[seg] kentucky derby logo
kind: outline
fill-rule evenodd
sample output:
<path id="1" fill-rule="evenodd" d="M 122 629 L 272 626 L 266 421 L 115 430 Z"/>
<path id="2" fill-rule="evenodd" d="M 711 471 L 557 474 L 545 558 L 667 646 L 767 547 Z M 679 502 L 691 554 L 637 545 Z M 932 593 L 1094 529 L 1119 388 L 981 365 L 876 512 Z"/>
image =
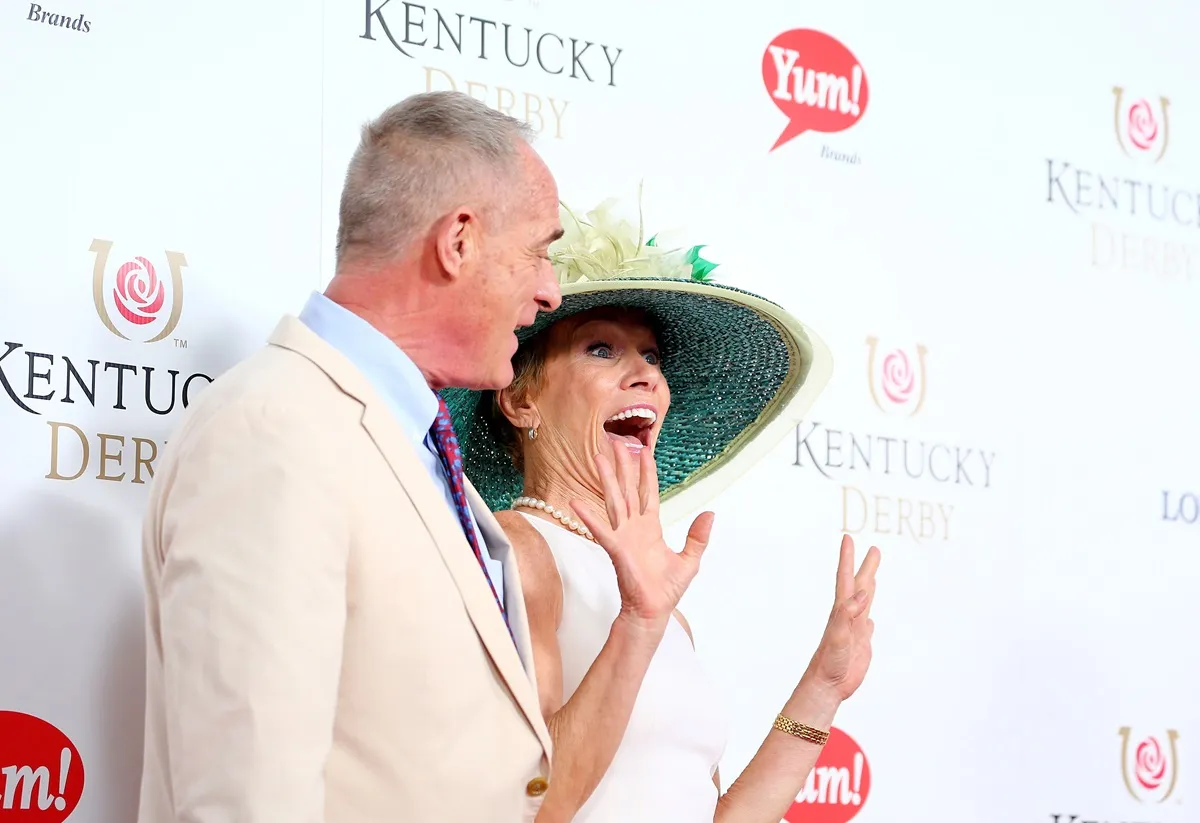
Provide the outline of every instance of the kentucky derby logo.
<path id="1" fill-rule="evenodd" d="M 1168 98 L 1161 96 L 1152 102 L 1149 98 L 1126 95 L 1123 88 L 1116 86 L 1113 90 L 1115 101 L 1114 119 L 1117 140 L 1125 154 L 1136 159 L 1143 158 L 1155 164 L 1165 155 L 1168 142 Z"/>
<path id="2" fill-rule="evenodd" d="M 95 254 L 93 278 L 93 298 L 97 315 L 108 330 L 124 340 L 141 339 L 150 344 L 168 338 L 178 325 L 183 306 L 183 288 L 182 271 L 187 265 L 184 254 L 165 250 L 163 260 L 157 266 L 152 259 L 141 256 L 130 257 L 117 267 L 111 280 L 108 276 L 108 263 L 113 241 L 94 239 L 89 250 Z M 169 290 L 164 277 L 169 271 Z"/>
<path id="3" fill-rule="evenodd" d="M 1123 727 L 1118 731 L 1122 741 L 1121 750 L 1122 776 L 1126 789 L 1132 797 L 1140 802 L 1164 802 L 1175 792 L 1178 777 L 1178 757 L 1177 742 L 1179 735 L 1176 730 L 1166 730 L 1165 738 L 1155 735 L 1146 736 L 1135 743 L 1129 727 Z"/>
<path id="4" fill-rule="evenodd" d="M 908 416 L 915 416 L 921 409 L 925 401 L 927 384 L 925 362 L 926 348 L 918 344 L 912 352 L 899 347 L 881 354 L 878 338 L 870 337 L 866 340 L 868 347 L 868 384 L 872 399 L 881 410 L 899 412 Z"/>

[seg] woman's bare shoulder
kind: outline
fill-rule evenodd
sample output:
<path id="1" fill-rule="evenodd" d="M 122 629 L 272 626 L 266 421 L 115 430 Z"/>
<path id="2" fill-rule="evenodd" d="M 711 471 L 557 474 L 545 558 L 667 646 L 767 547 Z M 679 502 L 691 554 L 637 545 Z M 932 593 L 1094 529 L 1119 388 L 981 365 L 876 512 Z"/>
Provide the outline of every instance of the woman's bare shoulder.
<path id="1" fill-rule="evenodd" d="M 495 518 L 501 526 L 510 542 L 517 551 L 525 551 L 532 550 L 536 552 L 545 551 L 548 555 L 549 547 L 547 541 L 525 516 L 516 511 L 510 510 L 503 510 L 495 513 Z"/>
<path id="2" fill-rule="evenodd" d="M 550 547 L 544 536 L 521 514 L 515 511 L 505 510 L 494 514 L 513 548 L 521 575 L 523 588 L 527 595 L 534 593 L 546 594 L 557 591 L 561 597 L 561 580 Z"/>

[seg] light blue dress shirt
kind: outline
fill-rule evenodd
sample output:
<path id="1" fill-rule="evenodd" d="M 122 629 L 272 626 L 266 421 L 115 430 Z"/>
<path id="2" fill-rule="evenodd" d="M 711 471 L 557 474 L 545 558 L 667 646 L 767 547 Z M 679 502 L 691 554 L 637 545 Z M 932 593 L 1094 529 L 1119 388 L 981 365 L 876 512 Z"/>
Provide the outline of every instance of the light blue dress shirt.
<path id="1" fill-rule="evenodd" d="M 315 291 L 310 297 L 299 317 L 306 326 L 350 360 L 367 378 L 375 390 L 384 400 L 407 436 L 436 486 L 443 492 L 447 506 L 458 523 L 458 517 L 450 487 L 430 430 L 438 413 L 438 399 L 413 361 L 392 341 L 360 317 Z M 471 514 L 471 521 L 493 585 L 501 602 L 505 604 L 503 582 L 503 564 L 488 553 L 483 537 Z"/>

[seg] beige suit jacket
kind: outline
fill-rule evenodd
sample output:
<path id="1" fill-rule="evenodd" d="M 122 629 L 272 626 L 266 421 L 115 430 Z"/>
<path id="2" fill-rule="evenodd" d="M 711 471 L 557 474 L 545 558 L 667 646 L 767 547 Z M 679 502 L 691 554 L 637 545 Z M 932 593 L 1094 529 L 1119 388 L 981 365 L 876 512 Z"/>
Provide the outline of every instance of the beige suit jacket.
<path id="1" fill-rule="evenodd" d="M 468 489 L 471 507 L 492 556 L 501 560 L 514 643 L 461 527 L 385 404 L 354 365 L 293 317 L 283 319 L 266 347 L 218 379 L 193 403 L 180 430 L 168 445 L 153 482 L 143 536 L 147 613 L 147 691 L 145 752 L 139 816 L 140 823 L 508 823 L 534 820 L 549 778 L 550 737 L 538 707 L 526 614 L 515 560 L 499 526 L 473 489 Z"/>

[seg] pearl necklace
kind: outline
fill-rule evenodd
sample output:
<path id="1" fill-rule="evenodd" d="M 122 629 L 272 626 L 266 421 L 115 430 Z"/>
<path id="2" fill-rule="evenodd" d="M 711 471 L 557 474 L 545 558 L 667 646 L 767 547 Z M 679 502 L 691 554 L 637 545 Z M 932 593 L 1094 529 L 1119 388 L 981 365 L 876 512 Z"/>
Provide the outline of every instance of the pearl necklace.
<path id="1" fill-rule="evenodd" d="M 593 542 L 597 542 L 589 528 L 566 513 L 553 507 L 541 499 L 530 497 L 519 497 L 511 504 L 514 510 L 521 507 L 544 511 L 560 522 L 562 526 Z"/>

